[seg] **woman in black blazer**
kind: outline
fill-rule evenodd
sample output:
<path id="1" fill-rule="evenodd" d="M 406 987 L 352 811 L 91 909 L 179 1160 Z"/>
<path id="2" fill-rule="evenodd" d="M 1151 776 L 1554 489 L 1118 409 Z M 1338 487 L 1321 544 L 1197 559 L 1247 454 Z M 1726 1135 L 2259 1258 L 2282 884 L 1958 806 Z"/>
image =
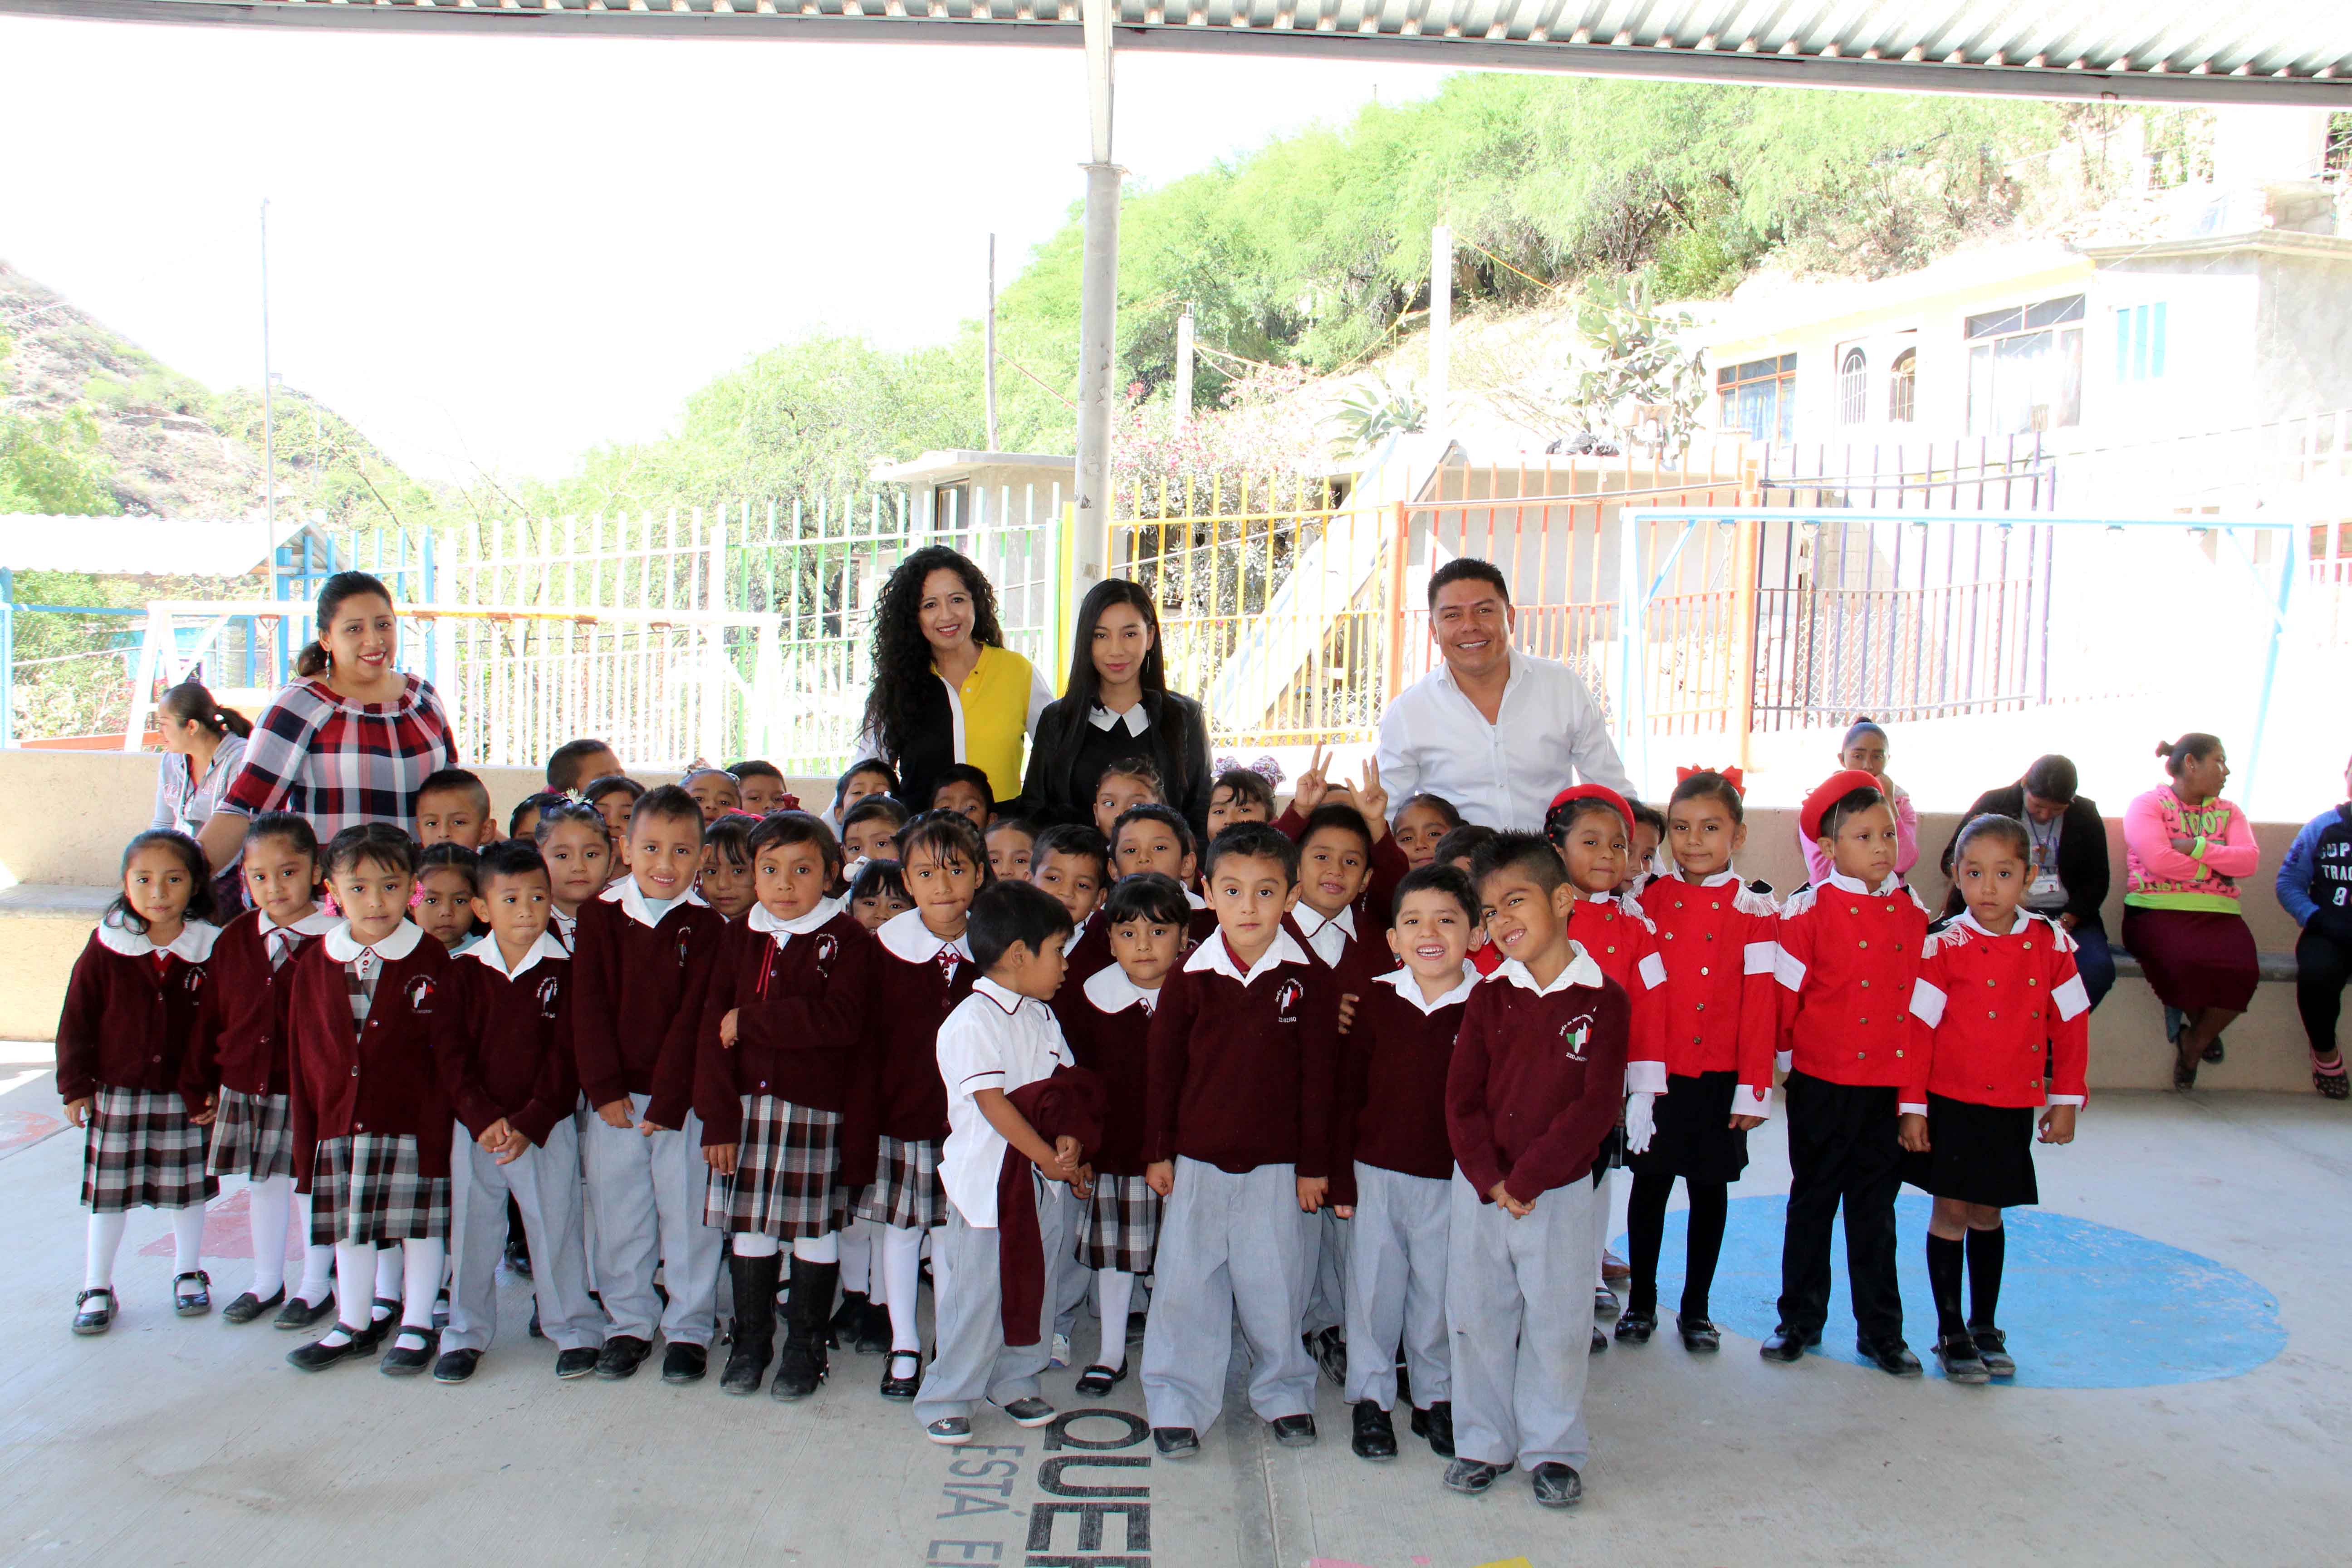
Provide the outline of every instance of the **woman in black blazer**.
<path id="1" fill-rule="evenodd" d="M 1988 813 L 2012 817 L 2025 823 L 2033 857 L 2026 907 L 2056 921 L 2070 932 L 2077 945 L 2076 963 L 2093 1008 L 2115 983 L 2116 970 L 2100 911 L 2112 880 L 2105 826 L 2094 801 L 2077 795 L 2078 772 L 2069 758 L 2053 754 L 2036 759 L 2018 784 L 1982 794 L 1962 816 L 1961 823 Z M 1947 898 L 1946 915 L 1957 914 L 1961 906 L 1956 888 Z M 1953 848 L 1947 845 L 1941 865 L 1948 879 L 1952 873 Z"/>
<path id="2" fill-rule="evenodd" d="M 1110 577 L 1089 590 L 1079 609 L 1066 692 L 1040 714 L 1033 739 L 1023 796 L 1029 816 L 1038 826 L 1091 822 L 1094 788 L 1103 770 L 1113 762 L 1145 756 L 1158 767 L 1167 804 L 1183 814 L 1197 832 L 1204 832 L 1212 778 L 1205 721 L 1198 702 L 1166 690 L 1156 610 L 1150 591 L 1131 582 Z"/>

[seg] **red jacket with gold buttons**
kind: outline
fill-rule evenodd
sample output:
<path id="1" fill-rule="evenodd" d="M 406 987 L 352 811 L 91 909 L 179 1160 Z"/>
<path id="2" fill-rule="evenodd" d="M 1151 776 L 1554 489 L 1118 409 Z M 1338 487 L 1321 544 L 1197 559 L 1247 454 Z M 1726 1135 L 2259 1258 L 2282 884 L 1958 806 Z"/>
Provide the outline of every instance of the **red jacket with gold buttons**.
<path id="1" fill-rule="evenodd" d="M 1857 879 L 1832 873 L 1824 882 L 1801 889 L 1782 906 L 1774 969 L 1780 986 L 1780 1037 L 1784 1066 L 1828 1082 L 1858 1087 L 1897 1087 L 1909 1081 L 1912 1038 L 1909 1005 L 1928 924 L 1928 913 L 1911 888 L 1894 876 L 1874 893 Z"/>
<path id="2" fill-rule="evenodd" d="M 1746 1096 L 1733 1109 L 1743 1114 L 1768 1114 L 1778 1037 L 1778 988 L 1775 973 L 1780 913 L 1765 884 L 1743 885 L 1734 871 L 1727 870 L 1696 884 L 1678 877 L 1654 879 L 1639 898 L 1655 929 L 1666 974 L 1664 1033 L 1664 1062 L 1669 1075 L 1693 1077 L 1708 1072 L 1735 1071 Z"/>
<path id="3" fill-rule="evenodd" d="M 1662 943 L 1642 905 L 1629 895 L 1580 893 L 1570 919 L 1570 935 L 1628 995 L 1631 1010 L 1631 1027 L 1627 1048 L 1626 1091 L 1661 1093 L 1665 1089 L 1665 1026 L 1668 1016 L 1667 969 L 1660 952 Z"/>
<path id="4" fill-rule="evenodd" d="M 1979 1105 L 2023 1108 L 2085 1102 L 2089 998 L 2078 973 L 2069 933 L 2042 916 L 2021 910 L 2010 935 L 1994 936 L 1966 911 L 1930 935 L 1911 1001 L 1911 1037 L 1901 1109 L 1925 1113 L 1928 1093 Z M 2044 1070 L 2052 1074 L 2045 1096 Z"/>

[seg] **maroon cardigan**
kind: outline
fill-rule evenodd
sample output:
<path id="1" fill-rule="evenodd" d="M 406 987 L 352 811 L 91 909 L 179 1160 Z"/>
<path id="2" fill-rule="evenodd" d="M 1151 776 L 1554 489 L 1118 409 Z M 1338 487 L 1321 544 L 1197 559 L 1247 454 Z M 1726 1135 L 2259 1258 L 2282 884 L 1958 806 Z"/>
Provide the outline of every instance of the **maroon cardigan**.
<path id="1" fill-rule="evenodd" d="M 765 1094 L 809 1109 L 845 1114 L 872 987 L 877 944 L 845 908 L 814 931 L 794 935 L 779 950 L 772 933 L 740 921 L 728 927 L 714 960 L 698 1036 L 694 1098 L 706 1147 L 740 1142 L 742 1096 Z M 719 1026 L 730 1010 L 737 1012 L 737 1041 L 731 1048 L 720 1044 Z"/>
<path id="2" fill-rule="evenodd" d="M 715 909 L 682 897 L 671 905 L 657 926 L 648 927 L 630 916 L 616 898 L 603 897 L 582 904 L 573 939 L 575 1000 L 574 1039 L 580 1083 L 593 1109 L 636 1093 L 651 1097 L 645 1119 L 660 1127 L 680 1129 L 692 1108 L 696 1040 L 711 964 L 727 923 Z"/>
<path id="3" fill-rule="evenodd" d="M 93 931 L 70 973 L 56 1039 L 58 1091 L 68 1101 L 89 1098 L 101 1086 L 152 1092 L 179 1091 L 190 1110 L 202 1109 L 205 1089 L 194 1071 L 202 1056 L 199 1041 L 204 994 L 209 987 L 207 963 L 172 952 L 160 971 L 151 956 L 116 952 Z M 201 924 L 189 928 L 200 933 L 189 950 L 210 954 L 205 933 L 214 929 Z"/>
<path id="4" fill-rule="evenodd" d="M 295 960 L 289 1011 L 292 1044 L 289 1093 L 297 1187 L 310 1192 L 318 1143 L 360 1133 L 414 1136 L 418 1143 L 420 1174 L 427 1178 L 447 1177 L 455 1113 L 436 1067 L 436 1048 L 453 1048 L 460 1019 L 448 973 L 452 961 L 438 942 L 422 935 L 407 957 L 385 962 L 364 1029 L 354 1030 L 344 966 L 328 955 L 328 938 L 313 942 Z"/>
<path id="5" fill-rule="evenodd" d="M 1544 996 L 1512 982 L 1503 971 L 1480 982 L 1467 1002 L 1447 1078 L 1446 1113 L 1449 1139 L 1457 1164 L 1486 1203 L 1498 1180 L 1522 1204 L 1589 1175 L 1602 1142 L 1622 1114 L 1631 1008 L 1625 990 L 1580 952 L 1586 977 Z"/>
<path id="6" fill-rule="evenodd" d="M 449 962 L 449 978 L 455 1020 L 446 1042 L 436 1047 L 440 1080 L 458 1119 L 475 1137 L 501 1118 L 536 1145 L 542 1145 L 557 1123 L 574 1110 L 579 1096 L 572 1033 L 572 964 L 551 931 L 543 936 L 539 957 L 511 978 L 499 964 L 473 956 L 484 951 L 498 952 L 495 934 Z"/>
<path id="7" fill-rule="evenodd" d="M 321 932 L 297 932 L 293 952 L 280 968 L 271 966 L 260 910 L 250 909 L 229 922 L 215 943 L 210 963 L 211 983 L 205 987 L 204 1028 L 197 1078 L 207 1096 L 222 1088 L 264 1098 L 287 1092 L 289 1068 L 289 1009 L 296 962 Z"/>

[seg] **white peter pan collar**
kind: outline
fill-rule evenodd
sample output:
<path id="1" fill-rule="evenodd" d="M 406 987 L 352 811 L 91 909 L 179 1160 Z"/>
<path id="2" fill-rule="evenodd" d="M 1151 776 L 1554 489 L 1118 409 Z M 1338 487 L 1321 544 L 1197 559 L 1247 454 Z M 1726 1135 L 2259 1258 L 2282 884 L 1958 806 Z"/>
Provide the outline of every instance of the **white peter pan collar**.
<path id="1" fill-rule="evenodd" d="M 1376 976 L 1374 983 L 1389 985 L 1403 999 L 1427 1016 L 1442 1008 L 1465 1000 L 1481 977 L 1474 966 L 1465 960 L 1463 965 L 1463 975 L 1460 983 L 1433 1001 L 1425 999 L 1417 979 L 1409 969 L 1402 968 Z"/>
<path id="2" fill-rule="evenodd" d="M 1548 996 L 1573 985 L 1599 987 L 1605 977 L 1600 967 L 1579 943 L 1574 945 L 1574 956 L 1549 986 L 1538 986 L 1524 963 L 1517 959 L 1506 959 L 1489 978 L 1505 982 L 1533 992 L 1539 996 Z"/>
<path id="3" fill-rule="evenodd" d="M 808 912 L 788 921 L 776 918 L 762 905 L 755 902 L 746 916 L 745 923 L 750 929 L 772 935 L 778 949 L 783 949 L 793 936 L 808 934 L 820 929 L 840 914 L 847 900 L 821 899 Z"/>
<path id="4" fill-rule="evenodd" d="M 1353 905 L 1346 906 L 1337 916 L 1326 917 L 1302 900 L 1293 907 L 1292 913 L 1301 933 L 1311 942 L 1326 927 L 1336 926 L 1351 941 L 1358 938 Z"/>
<path id="5" fill-rule="evenodd" d="M 184 921 L 181 933 L 161 949 L 191 963 L 207 963 L 221 929 L 204 921 Z M 120 923 L 120 915 L 109 915 L 95 930 L 100 944 L 119 954 L 134 958 L 150 956 L 159 949 L 147 935 L 132 932 Z"/>
<path id="6" fill-rule="evenodd" d="M 1159 989 L 1146 990 L 1136 985 L 1118 964 L 1114 963 L 1098 971 L 1083 984 L 1082 992 L 1089 1003 L 1104 1014 L 1116 1014 L 1139 1003 L 1149 1011 L 1155 1011 L 1160 994 Z"/>
<path id="7" fill-rule="evenodd" d="M 908 910 L 887 921 L 875 932 L 887 952 L 907 963 L 932 963 L 942 951 L 951 949 L 966 962 L 972 958 L 967 934 L 943 940 L 923 924 L 920 910 Z"/>
<path id="8" fill-rule="evenodd" d="M 510 980 L 518 978 L 544 959 L 567 959 L 571 954 L 551 931 L 544 931 L 512 970 L 507 969 L 495 933 L 479 939 L 457 955 L 472 957 Z"/>
<path id="9" fill-rule="evenodd" d="M 305 937 L 324 935 L 340 922 L 340 917 L 322 909 L 314 908 L 310 914 L 286 925 L 276 924 L 265 911 L 257 910 L 257 931 L 264 940 L 281 931 L 290 931 Z"/>
<path id="10" fill-rule="evenodd" d="M 1275 940 L 1254 966 L 1245 974 L 1240 969 L 1222 931 L 1200 944 L 1185 961 L 1185 971 L 1192 973 L 1216 973 L 1248 986 L 1276 965 L 1286 962 L 1303 964 L 1312 962 L 1288 931 L 1277 929 Z"/>
<path id="11" fill-rule="evenodd" d="M 1122 723 L 1130 736 L 1141 738 L 1148 731 L 1150 721 L 1140 700 L 1124 710 L 1115 711 L 1098 704 L 1092 708 L 1087 720 L 1094 728 L 1107 732 Z"/>
<path id="12" fill-rule="evenodd" d="M 402 961 L 413 952 L 425 936 L 420 927 L 405 919 L 386 937 L 369 947 L 358 942 L 352 934 L 348 919 L 339 921 L 322 939 L 328 957 L 337 963 L 349 963 L 358 959 L 362 952 L 373 951 L 378 957 L 386 961 Z"/>
<path id="13" fill-rule="evenodd" d="M 618 902 L 631 920 L 648 927 L 657 927 L 660 920 L 652 913 L 649 901 L 635 881 L 634 875 L 624 878 L 604 889 L 599 895 L 600 901 Z M 682 893 L 669 901 L 669 910 L 674 910 L 681 904 L 707 907 L 706 900 L 690 883 Z"/>

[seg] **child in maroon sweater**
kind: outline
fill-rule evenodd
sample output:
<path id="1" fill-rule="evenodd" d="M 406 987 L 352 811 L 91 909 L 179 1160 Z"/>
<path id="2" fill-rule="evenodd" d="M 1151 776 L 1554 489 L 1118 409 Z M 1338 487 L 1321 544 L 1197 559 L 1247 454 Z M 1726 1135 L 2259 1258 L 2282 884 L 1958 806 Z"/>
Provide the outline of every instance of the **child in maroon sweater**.
<path id="1" fill-rule="evenodd" d="M 735 1315 L 722 1392 L 755 1394 L 771 1358 L 782 1252 L 790 1247 L 791 1314 L 772 1396 L 784 1401 L 808 1397 L 828 1374 L 829 1324 L 840 1268 L 839 1230 L 846 1217 L 846 1194 L 840 1181 L 842 1125 L 848 1110 L 853 1067 L 871 999 L 874 940 L 839 901 L 825 896 L 841 871 L 840 849 L 822 818 L 793 809 L 762 818 L 746 841 L 756 902 L 725 937 L 703 1010 L 696 1090 L 706 1158 L 714 1172 L 706 1221 L 734 1237 L 730 1264 Z"/>
<path id="2" fill-rule="evenodd" d="M 1220 1410 L 1236 1316 L 1253 1361 L 1249 1401 L 1283 1447 L 1312 1444 L 1315 1369 L 1297 1333 L 1316 1220 L 1327 1193 L 1338 1001 L 1328 973 L 1283 926 L 1297 896 L 1297 847 L 1267 825 L 1230 826 L 1211 845 L 1208 880 L 1220 930 L 1168 978 L 1151 1024 L 1144 1156 L 1149 1184 L 1167 1200 L 1156 1261 L 1157 1289 L 1146 1331 L 1142 1381 L 1158 1453 L 1170 1459 L 1191 1457 Z"/>
<path id="3" fill-rule="evenodd" d="M 583 1152 L 595 1221 L 595 1275 L 609 1323 L 596 1371 L 605 1380 L 629 1378 L 649 1354 L 656 1324 L 669 1342 L 661 1372 L 665 1382 L 691 1383 L 704 1376 L 712 1333 L 720 1236 L 702 1223 L 709 1179 L 692 1100 L 696 1037 L 709 973 L 726 921 L 694 889 L 702 850 L 702 810 L 688 792 L 669 784 L 645 793 L 633 805 L 626 833 L 628 873 L 582 909 L 574 933 L 573 1033 L 582 1089 L 593 1115 L 584 1121 Z M 654 1290 L 656 1267 L 665 1273 L 667 1303 Z"/>
<path id="4" fill-rule="evenodd" d="M 1580 1502 L 1590 1442 L 1581 1408 L 1591 1324 L 1592 1211 L 1599 1198 L 1590 1175 L 1623 1106 L 1630 1008 L 1626 994 L 1568 933 L 1577 895 L 1553 847 L 1534 834 L 1500 833 L 1477 849 L 1473 869 L 1490 936 L 1503 955 L 1497 969 L 1471 994 L 1447 1079 L 1445 1119 L 1457 1167 L 1450 1214 L 1447 1316 L 1452 1331 L 1454 1457 L 1444 1479 L 1449 1490 L 1477 1496 L 1516 1463 L 1529 1468 L 1538 1503 L 1561 1509 Z"/>
<path id="5" fill-rule="evenodd" d="M 121 889 L 73 967 L 57 1035 L 58 1083 L 69 1122 L 87 1131 L 81 1201 L 89 1208 L 86 1286 L 77 1298 L 74 1333 L 104 1334 L 116 1313 L 112 1270 L 131 1206 L 174 1210 L 174 1309 L 183 1317 L 210 1311 L 209 1281 L 198 1266 L 205 1202 L 218 1191 L 205 1160 L 209 1112 L 198 1080 L 196 1043 L 209 958 L 219 932 L 206 919 L 215 906 L 202 853 L 184 834 L 155 829 L 134 837 L 123 854 Z"/>

